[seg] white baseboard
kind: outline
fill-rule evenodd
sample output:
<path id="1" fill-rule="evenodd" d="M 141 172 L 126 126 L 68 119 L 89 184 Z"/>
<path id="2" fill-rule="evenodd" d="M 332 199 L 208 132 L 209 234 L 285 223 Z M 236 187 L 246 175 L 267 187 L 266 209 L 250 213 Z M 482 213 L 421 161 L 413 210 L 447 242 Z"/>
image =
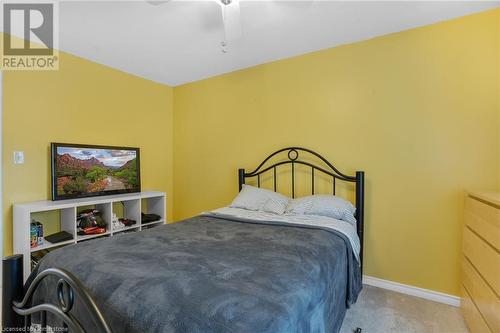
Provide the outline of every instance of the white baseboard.
<path id="1" fill-rule="evenodd" d="M 408 285 L 364 275 L 363 278 L 363 284 L 364 284 L 405 294 L 418 297 L 429 300 L 457 307 L 461 306 L 460 305 L 460 297 L 447 294 L 439 292 Z"/>

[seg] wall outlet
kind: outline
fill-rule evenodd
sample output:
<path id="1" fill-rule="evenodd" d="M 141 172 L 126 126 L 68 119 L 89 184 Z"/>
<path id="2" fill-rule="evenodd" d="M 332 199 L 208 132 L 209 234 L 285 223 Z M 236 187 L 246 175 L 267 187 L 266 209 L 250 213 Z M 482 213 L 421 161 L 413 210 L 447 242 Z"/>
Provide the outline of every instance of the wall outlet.
<path id="1" fill-rule="evenodd" d="M 24 164 L 24 152 L 22 151 L 14 151 L 14 164 Z"/>

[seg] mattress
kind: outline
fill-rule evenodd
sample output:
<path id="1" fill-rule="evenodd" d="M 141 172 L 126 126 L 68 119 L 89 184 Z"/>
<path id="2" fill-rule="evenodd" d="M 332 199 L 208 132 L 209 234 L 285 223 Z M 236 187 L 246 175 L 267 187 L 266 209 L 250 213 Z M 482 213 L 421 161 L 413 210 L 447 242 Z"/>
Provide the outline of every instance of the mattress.
<path id="1" fill-rule="evenodd" d="M 140 232 L 84 242 L 59 249 L 46 255 L 32 275 L 50 267 L 63 268 L 73 273 L 89 290 L 114 332 L 253 332 L 339 332 L 347 308 L 356 300 L 361 288 L 361 274 L 353 241 L 348 234 L 334 228 L 319 224 L 245 218 L 219 211 L 195 217 L 173 224 L 161 226 Z M 41 285 L 34 298 L 35 302 L 55 300 L 55 287 L 47 281 Z M 90 332 L 94 332 L 83 307 L 77 302 L 73 310 L 74 314 Z M 51 326 L 58 325 L 48 317 Z"/>

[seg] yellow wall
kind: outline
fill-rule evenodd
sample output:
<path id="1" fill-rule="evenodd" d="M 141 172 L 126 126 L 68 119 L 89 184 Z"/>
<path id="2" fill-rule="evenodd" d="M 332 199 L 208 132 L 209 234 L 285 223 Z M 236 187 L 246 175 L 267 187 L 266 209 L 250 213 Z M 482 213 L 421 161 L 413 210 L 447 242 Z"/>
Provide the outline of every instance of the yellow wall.
<path id="1" fill-rule="evenodd" d="M 459 265 L 463 196 L 466 188 L 495 188 L 499 177 L 498 102 L 498 25 L 499 10 L 479 14 L 263 65 L 174 88 L 175 219 L 184 218 L 202 211 L 228 204 L 237 192 L 237 167 L 253 168 L 267 154 L 278 148 L 289 145 L 299 145 L 311 148 L 323 154 L 342 170 L 352 173 L 358 169 L 366 171 L 367 183 L 365 258 L 366 274 L 386 279 L 457 295 L 459 291 Z"/>
<path id="2" fill-rule="evenodd" d="M 59 71 L 51 71 L 3 72 L 3 119 L 4 241 L 4 255 L 12 252 L 12 204 L 16 202 L 50 199 L 50 172 L 49 145 L 50 141 L 63 142 L 129 146 L 141 147 L 141 174 L 142 188 L 166 191 L 168 195 L 168 204 L 170 209 L 172 203 L 173 165 L 173 88 L 146 80 L 61 52 Z M 25 165 L 14 165 L 12 159 L 14 150 L 25 151 Z"/>

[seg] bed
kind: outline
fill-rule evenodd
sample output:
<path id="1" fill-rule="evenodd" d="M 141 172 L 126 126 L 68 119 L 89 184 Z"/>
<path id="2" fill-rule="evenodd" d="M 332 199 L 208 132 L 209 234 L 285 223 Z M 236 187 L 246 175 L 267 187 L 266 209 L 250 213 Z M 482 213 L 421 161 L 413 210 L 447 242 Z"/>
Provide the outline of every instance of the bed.
<path id="1" fill-rule="evenodd" d="M 59 249 L 47 255 L 32 274 L 24 290 L 13 302 L 10 325 L 29 326 L 33 323 L 52 326 L 66 327 L 71 332 L 321 332 L 339 332 L 347 308 L 355 302 L 361 289 L 362 264 L 364 176 L 363 172 L 357 172 L 355 177 L 344 175 L 320 155 L 308 149 L 297 147 L 288 147 L 271 154 L 252 173 L 240 168 L 238 175 L 240 190 L 249 178 L 256 179 L 256 185 L 260 187 L 262 174 L 270 174 L 276 191 L 278 170 L 286 165 L 291 167 L 291 190 L 293 198 L 296 192 L 295 171 L 297 164 L 311 169 L 311 193 L 315 193 L 315 174 L 325 174 L 332 179 L 332 191 L 335 195 L 337 181 L 355 183 L 357 224 L 353 225 L 332 218 L 276 216 L 267 213 L 227 207 L 208 212 L 172 225 L 165 225 L 138 233 L 91 241 Z M 300 154 L 309 154 L 324 165 L 306 161 Z"/>

